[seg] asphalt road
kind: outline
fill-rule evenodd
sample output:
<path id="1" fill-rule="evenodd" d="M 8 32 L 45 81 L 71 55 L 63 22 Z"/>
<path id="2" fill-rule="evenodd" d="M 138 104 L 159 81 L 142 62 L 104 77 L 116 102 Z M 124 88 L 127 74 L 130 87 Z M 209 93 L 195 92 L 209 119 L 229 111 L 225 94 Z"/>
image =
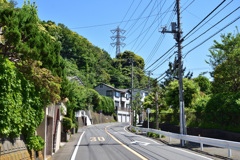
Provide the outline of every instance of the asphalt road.
<path id="1" fill-rule="evenodd" d="M 94 125 L 83 129 L 83 133 L 79 140 L 78 144 L 73 155 L 72 159 L 80 160 L 137 160 L 141 159 L 162 160 L 202 160 L 211 159 L 206 157 L 190 152 L 177 148 L 174 148 L 154 141 L 150 139 L 146 138 L 142 136 L 136 135 L 125 130 L 125 127 L 128 125 L 125 123 L 116 123 L 112 124 L 106 124 Z"/>

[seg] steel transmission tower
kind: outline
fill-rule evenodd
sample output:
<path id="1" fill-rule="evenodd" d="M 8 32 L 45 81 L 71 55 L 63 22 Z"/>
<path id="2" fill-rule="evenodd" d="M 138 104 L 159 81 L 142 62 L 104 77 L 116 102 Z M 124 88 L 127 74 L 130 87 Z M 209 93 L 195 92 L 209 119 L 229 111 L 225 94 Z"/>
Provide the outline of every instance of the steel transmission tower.
<path id="1" fill-rule="evenodd" d="M 119 26 L 115 29 L 110 31 L 114 34 L 116 33 L 116 34 L 115 36 L 111 36 L 111 38 L 114 42 L 116 39 L 116 42 L 112 43 L 111 44 L 112 47 L 115 47 L 116 45 L 116 56 L 120 53 L 120 49 L 121 45 L 123 47 L 127 44 L 120 42 L 123 41 L 124 41 L 126 37 L 125 37 L 120 34 L 124 34 L 126 31 L 122 29 L 119 28 Z"/>

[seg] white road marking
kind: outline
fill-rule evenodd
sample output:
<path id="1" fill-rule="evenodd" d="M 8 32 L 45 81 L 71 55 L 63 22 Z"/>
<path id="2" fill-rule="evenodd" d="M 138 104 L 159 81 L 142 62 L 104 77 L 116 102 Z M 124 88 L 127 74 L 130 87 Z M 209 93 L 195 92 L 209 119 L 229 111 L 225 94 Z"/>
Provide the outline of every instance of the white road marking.
<path id="1" fill-rule="evenodd" d="M 134 142 L 130 142 L 133 144 L 146 146 L 150 144 L 150 143 L 138 141 L 132 141 Z"/>
<path id="2" fill-rule="evenodd" d="M 80 137 L 76 147 L 75 148 L 75 149 L 71 158 L 71 160 L 75 160 L 75 159 L 77 152 L 79 146 L 83 136 L 85 132 L 85 130 Z"/>
<path id="3" fill-rule="evenodd" d="M 139 135 L 137 136 L 139 136 L 146 139 L 151 141 L 157 144 L 159 144 L 159 143 L 149 138 Z M 137 135 L 126 130 L 126 127 L 130 126 L 128 125 L 129 126 L 125 126 L 124 129 L 127 133 L 128 133 L 132 134 Z"/>
<path id="4" fill-rule="evenodd" d="M 209 160 L 213 160 L 213 159 L 206 157 L 205 157 L 201 155 L 196 154 L 192 152 L 187 151 L 182 149 L 176 148 L 169 146 L 168 147 L 170 148 L 185 152 L 190 154 L 194 154 L 193 155 L 201 157 Z M 125 126 L 124 129 L 126 132 L 133 134 L 137 136 L 139 136 L 143 138 L 147 139 L 155 143 L 160 145 L 161 144 L 149 138 L 147 138 L 143 136 L 132 133 L 126 130 L 126 127 L 130 126 L 128 125 L 129 126 Z"/>

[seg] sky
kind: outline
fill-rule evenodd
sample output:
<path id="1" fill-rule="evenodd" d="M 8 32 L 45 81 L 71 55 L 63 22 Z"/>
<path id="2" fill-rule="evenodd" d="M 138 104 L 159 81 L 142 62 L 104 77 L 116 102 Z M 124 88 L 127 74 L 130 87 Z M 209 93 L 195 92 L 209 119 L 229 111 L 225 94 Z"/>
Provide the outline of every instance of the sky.
<path id="1" fill-rule="evenodd" d="M 109 44 L 114 43 L 110 36 L 116 36 L 110 31 L 115 29 L 119 26 L 120 29 L 125 30 L 125 33 L 120 35 L 126 37 L 124 41 L 120 41 L 126 45 L 121 48 L 121 52 L 127 51 L 131 51 L 140 56 L 145 60 L 145 68 L 152 71 L 152 77 L 157 78 L 165 72 L 168 68 L 168 63 L 173 62 L 177 49 L 172 50 L 157 62 L 151 66 L 154 62 L 167 52 L 170 48 L 176 44 L 173 34 L 169 33 L 161 33 L 163 27 L 167 27 L 167 30 L 171 30 L 171 22 L 177 22 L 177 16 L 174 7 L 176 0 L 71 0 L 67 1 L 59 0 L 35 0 L 38 9 L 38 13 L 40 20 L 53 21 L 57 24 L 62 23 L 73 31 L 86 38 L 94 45 L 107 51 L 113 59 L 116 55 L 116 49 Z M 240 13 L 240 9 L 236 8 L 240 7 L 240 0 L 226 0 L 223 4 L 192 32 L 184 40 L 182 44 L 183 64 L 187 71 L 193 72 L 193 77 L 197 77 L 200 73 L 213 71 L 211 66 L 204 61 L 209 59 L 208 55 L 210 54 L 209 49 L 214 44 L 213 40 L 221 41 L 220 35 L 224 34 L 237 32 L 236 27 L 240 28 L 240 19 L 239 19 L 214 36 L 213 35 L 239 17 Z M 181 21 L 182 35 L 183 37 L 190 31 L 224 0 L 180 0 Z M 236 9 L 237 10 L 217 25 L 214 25 Z M 17 7 L 22 7 L 24 0 L 16 0 L 18 4 Z M 193 40 L 210 28 L 213 28 L 194 41 Z M 209 73 L 204 75 L 211 80 Z M 203 44 L 196 48 L 194 48 L 200 44 Z"/>

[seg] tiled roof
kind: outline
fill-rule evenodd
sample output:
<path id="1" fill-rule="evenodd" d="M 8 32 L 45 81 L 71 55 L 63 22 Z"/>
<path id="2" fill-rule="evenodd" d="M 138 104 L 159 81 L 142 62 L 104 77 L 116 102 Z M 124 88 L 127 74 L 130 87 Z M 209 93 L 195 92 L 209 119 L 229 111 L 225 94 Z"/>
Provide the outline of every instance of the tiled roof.
<path id="1" fill-rule="evenodd" d="M 118 89 L 110 85 L 104 83 L 100 83 L 102 84 L 110 88 L 111 88 L 116 91 L 125 93 L 126 92 L 130 90 L 128 89 Z M 95 89 L 97 87 L 96 85 Z M 99 85 L 100 85 L 100 84 L 99 83 Z"/>

